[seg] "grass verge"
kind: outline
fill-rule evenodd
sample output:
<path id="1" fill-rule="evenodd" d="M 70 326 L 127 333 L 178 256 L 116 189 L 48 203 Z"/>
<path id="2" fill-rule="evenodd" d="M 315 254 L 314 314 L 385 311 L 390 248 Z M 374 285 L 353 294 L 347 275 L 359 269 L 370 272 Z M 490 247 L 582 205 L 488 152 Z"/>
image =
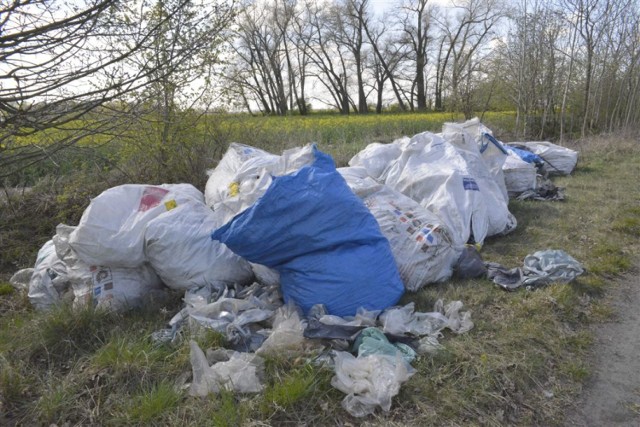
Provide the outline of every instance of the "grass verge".
<path id="1" fill-rule="evenodd" d="M 21 292 L 2 291 L 0 302 L 0 424 L 90 424 L 119 425 L 142 424 L 171 425 L 182 424 L 211 425 L 358 424 L 362 422 L 381 425 L 561 425 L 564 408 L 591 372 L 585 358 L 593 340 L 585 326 L 607 318 L 612 312 L 600 298 L 633 263 L 638 252 L 638 210 L 640 194 L 635 185 L 640 164 L 640 147 L 629 139 L 609 137 L 580 143 L 581 161 L 574 175 L 555 179 L 558 184 L 566 187 L 566 202 L 512 202 L 511 209 L 520 224 L 511 235 L 489 240 L 482 251 L 483 258 L 510 266 L 520 265 L 524 256 L 535 251 L 550 248 L 565 250 L 585 265 L 588 273 L 571 284 L 550 286 L 534 291 L 507 293 L 485 280 L 450 281 L 404 297 L 404 302 L 415 301 L 418 310 L 430 310 L 437 299 L 461 299 L 472 312 L 476 328 L 462 336 L 445 335 L 443 352 L 420 358 L 414 364 L 418 372 L 402 388 L 389 413 L 379 413 L 364 420 L 353 419 L 339 406 L 343 395 L 330 386 L 331 372 L 308 364 L 305 359 L 268 359 L 264 393 L 257 395 L 236 395 L 226 392 L 204 398 L 189 397 L 183 386 L 190 372 L 188 343 L 155 345 L 150 338 L 151 332 L 161 327 L 177 309 L 179 300 L 167 308 L 150 308 L 139 313 L 113 314 L 88 310 L 78 312 L 62 307 L 49 313 L 33 313 Z M 202 348 L 224 344 L 218 335 L 212 334 L 197 337 Z"/>

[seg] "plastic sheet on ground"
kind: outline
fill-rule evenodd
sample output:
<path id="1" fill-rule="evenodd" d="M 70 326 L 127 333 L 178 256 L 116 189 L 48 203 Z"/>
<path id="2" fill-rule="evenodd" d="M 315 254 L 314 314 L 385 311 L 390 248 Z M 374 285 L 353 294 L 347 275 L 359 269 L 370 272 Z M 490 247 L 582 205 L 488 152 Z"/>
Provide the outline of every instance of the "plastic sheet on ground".
<path id="1" fill-rule="evenodd" d="M 537 183 L 535 189 L 528 190 L 523 192 L 516 197 L 519 200 L 553 201 L 561 201 L 565 199 L 565 193 L 564 188 L 558 187 L 550 180 L 545 178 L 540 175 L 537 175 Z"/>
<path id="2" fill-rule="evenodd" d="M 353 350 L 361 357 L 377 354 L 381 354 L 385 355 L 394 356 L 399 353 L 407 363 L 411 363 L 417 355 L 413 349 L 407 345 L 402 343 L 391 343 L 380 329 L 374 327 L 370 327 L 361 331 L 356 338 L 353 345 Z"/>
<path id="3" fill-rule="evenodd" d="M 210 232 L 221 224 L 216 223 L 213 212 L 202 202 L 194 201 L 185 203 L 160 215 L 149 222 L 144 233 L 144 252 L 151 265 L 166 285 L 174 290 L 186 290 L 193 287 L 200 287 L 214 282 L 223 281 L 245 285 L 252 282 L 253 272 L 248 262 L 235 254 L 223 244 L 210 240 Z"/>
<path id="4" fill-rule="evenodd" d="M 228 361 L 216 363 L 210 366 L 207 358 L 196 342 L 190 341 L 192 372 L 193 370 L 193 379 L 188 393 L 193 396 L 205 396 L 210 393 L 218 393 L 222 389 L 242 393 L 258 393 L 264 388 L 259 378 L 264 368 L 264 362 L 258 355 L 246 353 L 233 353 Z"/>
<path id="5" fill-rule="evenodd" d="M 460 254 L 460 248 L 454 247 L 450 233 L 443 221 L 415 201 L 385 185 L 379 184 L 369 177 L 362 178 L 359 168 L 341 168 L 339 171 L 355 194 L 361 198 L 378 223 L 383 235 L 388 239 L 401 277 L 406 289 L 412 291 L 417 291 L 426 284 L 444 281 L 451 276 L 453 266 Z"/>
<path id="6" fill-rule="evenodd" d="M 561 250 L 543 250 L 526 256 L 523 262 L 523 269 L 524 277 L 523 281 L 524 285 L 529 285 L 536 286 L 556 282 L 567 283 L 573 280 L 578 276 L 585 272 L 581 264 L 567 253 Z"/>
<path id="7" fill-rule="evenodd" d="M 303 167 L 293 174 L 277 177 L 267 191 L 256 203 L 212 234 L 212 238 L 226 244 L 233 251 L 251 262 L 262 264 L 280 271 L 282 292 L 286 302 L 293 301 L 306 312 L 315 304 L 325 304 L 330 314 L 353 315 L 360 306 L 372 310 L 383 309 L 396 303 L 404 291 L 388 241 L 381 233 L 377 222 L 364 205 L 351 191 L 336 169 L 331 157 L 314 148 L 316 159 L 313 165 Z"/>
<path id="8" fill-rule="evenodd" d="M 536 252 L 525 257 L 522 268 L 517 267 L 509 269 L 497 263 L 487 263 L 488 271 L 487 277 L 505 290 L 512 291 L 524 286 L 532 288 L 545 285 L 556 282 L 561 283 L 569 283 L 584 272 L 582 265 L 572 257 L 562 250 L 547 250 Z"/>
<path id="9" fill-rule="evenodd" d="M 421 313 L 423 312 L 414 312 L 415 306 L 413 302 L 401 307 L 396 307 L 385 310 L 379 317 L 384 332 L 400 335 L 405 334 L 409 334 L 417 336 L 434 335 L 438 333 L 446 327 L 457 333 L 464 333 L 473 328 L 473 323 L 471 320 L 471 314 L 469 311 L 461 313 L 463 306 L 462 302 L 458 301 L 454 301 L 444 306 L 442 300 L 438 300 L 435 305 L 433 312 Z"/>
<path id="10" fill-rule="evenodd" d="M 151 220 L 168 211 L 190 201 L 203 201 L 203 195 L 194 187 L 188 184 L 166 184 L 157 186 L 147 185 L 128 184 L 115 187 L 105 191 L 91 201 L 89 207 L 85 210 L 77 227 L 68 239 L 70 245 L 82 261 L 90 265 L 106 265 L 112 267 L 123 267 L 132 268 L 140 266 L 146 261 L 144 251 L 144 234 L 146 226 Z"/>
<path id="11" fill-rule="evenodd" d="M 337 352 L 335 359 L 335 374 L 330 383 L 336 388 L 347 395 L 342 402 L 342 407 L 355 417 L 363 417 L 373 413 L 378 405 L 385 413 L 390 410 L 393 397 L 397 395 L 402 384 L 408 380 L 416 371 L 398 354 L 392 356 L 376 354 L 357 358 L 347 352 Z"/>

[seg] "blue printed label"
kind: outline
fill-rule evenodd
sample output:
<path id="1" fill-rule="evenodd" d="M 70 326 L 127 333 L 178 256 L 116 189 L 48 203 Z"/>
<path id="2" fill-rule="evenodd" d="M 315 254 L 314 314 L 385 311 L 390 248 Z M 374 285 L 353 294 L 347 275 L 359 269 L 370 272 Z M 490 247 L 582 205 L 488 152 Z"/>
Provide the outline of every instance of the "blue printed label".
<path id="1" fill-rule="evenodd" d="M 465 190 L 479 191 L 479 188 L 476 182 L 473 178 L 469 177 L 464 177 L 463 180 L 463 186 Z"/>

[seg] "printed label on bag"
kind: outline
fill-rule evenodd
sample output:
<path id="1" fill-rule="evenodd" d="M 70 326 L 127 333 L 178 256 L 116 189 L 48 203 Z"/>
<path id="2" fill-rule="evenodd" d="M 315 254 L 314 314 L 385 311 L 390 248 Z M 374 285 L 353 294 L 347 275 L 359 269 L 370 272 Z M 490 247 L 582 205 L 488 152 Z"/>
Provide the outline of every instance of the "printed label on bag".
<path id="1" fill-rule="evenodd" d="M 479 191 L 479 188 L 476 181 L 473 178 L 469 177 L 463 177 L 463 186 L 465 190 Z"/>
<path id="2" fill-rule="evenodd" d="M 177 207 L 177 203 L 176 201 L 172 199 L 164 203 L 166 209 L 169 211 L 176 208 Z"/>

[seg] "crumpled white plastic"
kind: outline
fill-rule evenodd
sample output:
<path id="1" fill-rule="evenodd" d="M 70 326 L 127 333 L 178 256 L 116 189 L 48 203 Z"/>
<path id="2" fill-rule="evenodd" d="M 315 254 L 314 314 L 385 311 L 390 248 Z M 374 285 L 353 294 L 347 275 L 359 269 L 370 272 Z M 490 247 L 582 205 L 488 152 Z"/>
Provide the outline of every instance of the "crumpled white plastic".
<path id="1" fill-rule="evenodd" d="M 407 334 L 411 334 L 417 336 L 434 335 L 440 332 L 442 329 L 447 328 L 459 334 L 467 332 L 475 326 L 471 320 L 471 312 L 459 313 L 463 306 L 462 301 L 453 301 L 445 306 L 441 299 L 436 302 L 433 312 L 414 312 L 415 304 L 412 302 L 402 307 L 396 307 L 386 310 L 381 314 L 379 319 L 383 327 L 384 332 L 400 335 Z"/>
<path id="2" fill-rule="evenodd" d="M 332 386 L 348 395 L 342 401 L 342 407 L 355 417 L 362 417 L 373 413 L 378 405 L 384 412 L 389 411 L 393 397 L 398 394 L 401 385 L 416 372 L 402 357 L 398 352 L 395 357 L 386 355 L 370 355 L 357 358 L 347 352 L 336 352 L 335 363 L 335 375 L 331 381 Z"/>
<path id="3" fill-rule="evenodd" d="M 193 380 L 190 387 L 189 394 L 193 396 L 205 396 L 210 393 L 217 393 L 223 389 L 240 393 L 259 393 L 264 387 L 259 380 L 259 373 L 264 367 L 262 359 L 254 354 L 234 352 L 228 361 L 216 363 L 210 367 L 205 355 L 196 342 L 190 341 L 191 352 L 190 357 L 193 374 Z"/>
<path id="4" fill-rule="evenodd" d="M 288 304 L 279 308 L 276 312 L 272 330 L 268 338 L 256 352 L 256 354 L 263 355 L 294 355 L 303 351 L 306 341 L 303 335 L 306 324 L 301 319 L 299 313 L 294 305 Z"/>

